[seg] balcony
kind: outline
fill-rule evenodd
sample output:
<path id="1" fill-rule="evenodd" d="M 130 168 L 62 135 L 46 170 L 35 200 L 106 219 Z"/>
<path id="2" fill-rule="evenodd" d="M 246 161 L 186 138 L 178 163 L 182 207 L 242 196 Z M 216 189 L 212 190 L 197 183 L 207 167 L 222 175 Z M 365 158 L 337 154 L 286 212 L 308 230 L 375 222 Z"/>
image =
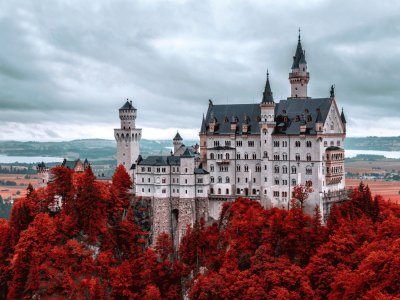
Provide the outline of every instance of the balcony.
<path id="1" fill-rule="evenodd" d="M 230 159 L 220 159 L 216 160 L 217 165 L 226 165 L 230 163 Z"/>

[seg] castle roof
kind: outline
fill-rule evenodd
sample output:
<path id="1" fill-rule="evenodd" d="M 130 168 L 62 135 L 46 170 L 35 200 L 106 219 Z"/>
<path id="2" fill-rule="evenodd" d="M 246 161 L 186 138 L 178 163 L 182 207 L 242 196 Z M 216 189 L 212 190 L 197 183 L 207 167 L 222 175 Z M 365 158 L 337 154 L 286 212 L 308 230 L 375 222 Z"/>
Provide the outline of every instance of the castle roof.
<path id="1" fill-rule="evenodd" d="M 299 64 L 306 64 L 305 55 L 305 53 L 302 48 L 300 36 L 300 32 L 299 35 L 298 42 L 296 50 L 295 55 L 293 58 L 292 70 L 293 69 L 297 69 L 299 68 Z"/>
<path id="2" fill-rule="evenodd" d="M 136 110 L 136 109 L 134 106 L 133 108 L 132 101 L 129 101 L 127 98 L 127 101 L 125 103 L 119 110 Z"/>
<path id="3" fill-rule="evenodd" d="M 141 160 L 138 164 L 139 165 L 152 166 L 179 166 L 180 164 L 180 157 L 178 156 L 164 156 L 161 155 L 157 156 L 150 156 Z"/>
<path id="4" fill-rule="evenodd" d="M 181 157 L 186 157 L 184 158 L 190 157 L 188 158 L 193 157 L 196 156 L 188 149 L 190 148 L 186 148 L 184 153 L 183 153 Z"/>
<path id="5" fill-rule="evenodd" d="M 334 101 L 330 98 L 312 98 L 314 99 L 306 98 L 300 98 L 295 100 L 281 100 L 275 109 L 275 118 L 277 126 L 275 128 L 274 134 L 288 134 L 293 135 L 300 134 L 300 125 L 305 122 L 307 134 L 316 134 L 316 128 L 315 124 L 318 122 L 324 123 L 328 115 L 331 106 Z"/>
<path id="6" fill-rule="evenodd" d="M 174 138 L 173 139 L 173 140 L 177 140 L 182 141 L 183 140 L 178 131 L 177 132 Z"/>
<path id="7" fill-rule="evenodd" d="M 237 128 L 236 133 L 241 134 L 242 132 L 242 124 L 249 124 L 249 133 L 254 134 L 259 134 L 260 130 L 259 131 L 258 119 L 261 113 L 260 104 L 225 104 L 221 105 L 209 105 L 207 113 L 205 119 L 205 125 L 207 130 L 209 124 L 213 118 L 216 119 L 217 125 L 215 129 L 214 128 L 214 133 L 221 134 L 231 134 L 231 122 L 232 117 L 236 118 L 237 122 Z"/>
<path id="8" fill-rule="evenodd" d="M 267 71 L 267 78 L 264 92 L 263 93 L 262 103 L 274 103 L 272 91 L 270 85 L 269 78 L 269 74 Z"/>

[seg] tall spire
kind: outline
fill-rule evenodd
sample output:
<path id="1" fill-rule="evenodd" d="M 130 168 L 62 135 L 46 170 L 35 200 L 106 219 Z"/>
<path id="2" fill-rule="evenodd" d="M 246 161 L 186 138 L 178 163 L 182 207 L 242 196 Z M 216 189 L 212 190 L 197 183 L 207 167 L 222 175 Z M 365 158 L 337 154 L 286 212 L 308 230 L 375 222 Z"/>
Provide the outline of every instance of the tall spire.
<path id="1" fill-rule="evenodd" d="M 272 92 L 270 85 L 269 78 L 269 72 L 267 69 L 267 77 L 265 87 L 265 91 L 264 89 L 262 103 L 274 103 Z"/>
<path id="2" fill-rule="evenodd" d="M 306 64 L 305 55 L 305 51 L 303 51 L 301 41 L 301 36 L 300 34 L 301 30 L 299 27 L 298 42 L 295 54 L 295 56 L 293 56 L 293 60 L 292 69 L 296 69 L 299 68 L 299 64 Z"/>
<path id="3" fill-rule="evenodd" d="M 206 122 L 204 114 L 203 115 L 202 123 L 201 127 L 201 131 L 199 132 L 203 133 L 206 133 L 207 129 L 206 131 Z"/>
<path id="4" fill-rule="evenodd" d="M 307 64 L 305 54 L 305 52 L 302 47 L 301 40 L 301 31 L 299 27 L 298 41 L 295 54 L 293 57 L 292 69 L 289 75 L 289 79 L 291 86 L 291 94 L 290 99 L 301 99 L 308 98 L 307 93 L 307 85 L 309 81 L 309 73 L 307 70 Z"/>
<path id="5" fill-rule="evenodd" d="M 346 120 L 344 113 L 344 111 L 342 107 L 341 116 L 341 120 L 343 124 L 346 124 L 347 123 Z"/>

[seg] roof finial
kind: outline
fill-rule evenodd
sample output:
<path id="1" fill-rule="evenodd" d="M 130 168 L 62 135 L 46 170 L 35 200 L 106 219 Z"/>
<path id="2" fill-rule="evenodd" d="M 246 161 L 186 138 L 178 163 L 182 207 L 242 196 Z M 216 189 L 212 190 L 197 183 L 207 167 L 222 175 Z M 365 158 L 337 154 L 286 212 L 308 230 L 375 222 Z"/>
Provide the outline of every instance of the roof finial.
<path id="1" fill-rule="evenodd" d="M 333 98 L 335 97 L 335 85 L 331 85 L 330 93 L 330 97 Z"/>
<path id="2" fill-rule="evenodd" d="M 269 80 L 269 70 L 267 68 L 267 80 Z"/>
<path id="3" fill-rule="evenodd" d="M 300 43 L 301 37 L 301 29 L 299 26 L 298 32 L 299 30 L 298 40 Z"/>

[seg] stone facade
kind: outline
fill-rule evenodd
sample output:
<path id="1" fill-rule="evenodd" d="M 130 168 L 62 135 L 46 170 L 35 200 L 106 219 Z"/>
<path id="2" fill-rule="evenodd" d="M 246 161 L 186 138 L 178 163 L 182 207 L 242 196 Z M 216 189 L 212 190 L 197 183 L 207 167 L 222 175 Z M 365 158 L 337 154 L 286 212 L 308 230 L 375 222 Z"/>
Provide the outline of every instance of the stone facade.
<path id="1" fill-rule="evenodd" d="M 232 201 L 238 197 L 244 197 L 259 201 L 265 207 L 289 208 L 293 187 L 299 184 L 312 186 L 313 190 L 306 203 L 305 210 L 311 212 L 317 204 L 325 218 L 333 202 L 341 202 L 346 197 L 344 169 L 344 142 L 346 135 L 346 121 L 343 111 L 339 113 L 333 86 L 327 98 L 312 98 L 306 93 L 310 76 L 299 36 L 298 42 L 289 78 L 292 94 L 286 99 L 274 102 L 268 74 L 262 99 L 259 104 L 232 104 L 222 105 L 214 104 L 210 99 L 207 111 L 203 118 L 199 135 L 201 144 L 187 148 L 178 132 L 173 140 L 173 150 L 170 156 L 151 156 L 143 159 L 139 154 L 138 143 L 141 137 L 141 130 L 134 128 L 134 121 L 137 112 L 128 101 L 120 110 L 121 129 L 116 129 L 115 133 L 118 144 L 118 162 L 128 166 L 135 164 L 135 194 L 152 202 L 153 216 L 152 222 L 153 244 L 160 232 L 167 232 L 173 237 L 175 245 L 178 245 L 187 228 L 203 218 L 207 221 L 218 219 L 223 204 L 227 201 Z"/>

